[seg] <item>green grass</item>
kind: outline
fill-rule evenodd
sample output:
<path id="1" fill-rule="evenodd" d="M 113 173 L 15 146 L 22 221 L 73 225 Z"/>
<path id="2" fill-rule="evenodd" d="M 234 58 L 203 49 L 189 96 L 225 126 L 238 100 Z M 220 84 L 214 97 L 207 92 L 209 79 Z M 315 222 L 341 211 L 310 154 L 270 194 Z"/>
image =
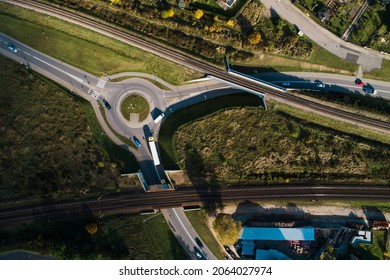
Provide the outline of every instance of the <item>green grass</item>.
<path id="1" fill-rule="evenodd" d="M 135 149 L 137 149 L 136 145 L 128 138 L 118 133 L 114 130 L 112 128 L 109 122 L 108 122 L 104 106 L 100 105 L 99 104 L 99 108 L 100 112 L 102 115 L 105 122 L 109 128 L 116 136 L 117 137 L 124 143 Z"/>
<path id="2" fill-rule="evenodd" d="M 326 66 L 331 68 L 343 70 L 348 72 L 352 75 L 353 73 L 357 72 L 359 66 L 355 63 L 342 59 L 317 45 L 316 43 L 312 42 L 314 46 L 313 52 L 311 57 L 310 58 L 310 62 L 314 64 Z"/>
<path id="3" fill-rule="evenodd" d="M 195 106 L 184 113 L 176 112 L 166 130 L 162 130 L 160 141 L 163 160 L 172 166 L 171 160 L 186 171 L 189 178 L 194 185 L 216 185 L 224 188 L 231 185 L 254 184 L 298 183 L 345 183 L 388 184 L 390 180 L 390 148 L 388 136 L 373 132 L 326 118 L 278 103 L 268 102 L 268 111 L 266 112 L 258 108 L 231 109 L 217 112 L 207 117 L 192 121 L 184 126 L 188 112 L 196 112 L 203 106 Z M 208 112 L 217 111 L 211 104 L 207 106 Z"/>
<path id="4" fill-rule="evenodd" d="M 154 221 L 142 222 L 148 216 L 134 215 L 119 215 L 117 216 L 109 216 L 98 219 L 94 217 L 77 218 L 36 222 L 29 224 L 19 225 L 0 229 L 0 252 L 5 252 L 9 250 L 21 249 L 33 251 L 45 255 L 49 255 L 59 259 L 75 260 L 79 259 L 96 260 L 100 259 L 115 260 L 119 259 L 130 260 L 144 260 L 179 259 L 184 256 L 183 250 L 177 240 L 173 237 L 167 225 L 162 223 L 161 216 Z M 92 222 L 96 223 L 98 227 L 97 233 L 93 235 L 89 235 L 84 226 Z M 163 246 L 163 242 L 169 242 L 169 246 Z M 158 242 L 153 242 L 159 238 L 162 240 Z"/>
<path id="5" fill-rule="evenodd" d="M 79 198 L 104 192 L 111 192 L 117 189 L 119 175 L 122 170 L 129 170 L 138 168 L 138 163 L 104 136 L 100 135 L 102 131 L 90 104 L 80 98 L 70 94 L 53 83 L 47 81 L 39 75 L 28 72 L 18 64 L 0 56 L 1 67 L 0 72 L 3 80 L 0 84 L 0 125 L 2 129 L 0 140 L 0 200 L 3 206 L 17 202 L 22 203 L 62 199 Z"/>
<path id="6" fill-rule="evenodd" d="M 219 260 L 220 260 L 224 259 L 224 255 L 222 253 L 219 245 L 217 241 L 211 233 L 205 221 L 206 217 L 207 214 L 203 211 L 186 211 L 185 213 L 191 224 L 199 235 L 205 244 Z"/>
<path id="7" fill-rule="evenodd" d="M 385 144 L 390 144 L 390 140 L 388 135 L 362 128 L 355 125 L 346 124 L 345 122 L 335 120 L 328 118 L 323 117 L 317 114 L 316 114 L 302 110 L 297 110 L 296 108 L 280 103 L 276 104 L 276 108 L 290 115 L 292 115 L 300 119 L 304 122 L 311 122 L 318 125 L 325 127 L 348 134 L 361 136 L 362 138 L 369 139 Z"/>
<path id="8" fill-rule="evenodd" d="M 386 251 L 385 246 L 385 237 L 386 231 L 382 230 L 374 230 L 373 233 L 373 243 L 371 244 L 359 244 L 357 248 L 353 248 L 353 251 L 356 256 L 360 259 L 367 260 L 383 260 L 384 258 L 383 253 Z"/>
<path id="9" fill-rule="evenodd" d="M 135 93 L 135 94 L 130 95 L 123 99 L 121 103 L 120 109 L 123 116 L 128 120 L 130 120 L 130 113 L 139 114 L 139 122 L 141 122 L 145 120 L 149 114 L 150 109 L 148 101 L 143 97 Z"/>
<path id="10" fill-rule="evenodd" d="M 75 96 L 83 106 L 84 112 L 87 117 L 89 126 L 96 139 L 100 145 L 108 153 L 109 157 L 122 163 L 122 173 L 131 173 L 139 171 L 139 166 L 137 161 L 133 154 L 121 148 L 117 145 L 105 134 L 98 121 L 96 117 L 92 107 L 89 102 L 86 101 L 77 96 Z"/>
<path id="11" fill-rule="evenodd" d="M 165 168 L 172 169 L 177 168 L 177 158 L 175 148 L 175 144 L 172 137 L 176 130 L 178 130 L 181 126 L 192 122 L 207 116 L 210 114 L 223 109 L 233 107 L 239 108 L 245 106 L 262 106 L 262 101 L 257 97 L 251 94 L 243 93 L 230 95 L 219 98 L 210 99 L 205 102 L 179 110 L 167 118 L 160 129 L 159 140 L 159 150 L 164 163 Z"/>
<path id="12" fill-rule="evenodd" d="M 4 3 L 0 3 L 0 31 L 46 54 L 84 70 L 95 75 L 101 76 L 104 73 L 112 74 L 131 71 L 136 72 L 143 72 L 153 74 L 173 84 L 180 84 L 186 81 L 199 77 L 199 73 L 168 61 L 139 49 L 89 30 L 67 22 L 18 7 L 10 5 Z M 46 34 L 41 34 L 43 29 Z"/>
<path id="13" fill-rule="evenodd" d="M 170 229 L 168 225 L 162 215 L 159 213 L 151 218 L 147 215 L 143 216 L 144 220 L 144 225 L 145 231 L 150 238 L 160 254 L 159 258 L 166 260 L 185 260 L 189 258 L 183 249 L 179 244 L 176 238 Z"/>
<path id="14" fill-rule="evenodd" d="M 390 60 L 383 59 L 382 65 L 380 69 L 375 69 L 370 72 L 366 73 L 364 73 L 364 77 L 366 78 L 373 79 L 388 81 L 390 81 Z"/>

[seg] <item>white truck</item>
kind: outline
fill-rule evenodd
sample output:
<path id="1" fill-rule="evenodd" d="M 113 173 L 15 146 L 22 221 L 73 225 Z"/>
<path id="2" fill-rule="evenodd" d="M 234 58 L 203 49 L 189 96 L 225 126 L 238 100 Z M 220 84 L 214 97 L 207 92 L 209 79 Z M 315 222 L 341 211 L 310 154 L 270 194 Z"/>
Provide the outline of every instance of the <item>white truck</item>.
<path id="1" fill-rule="evenodd" d="M 156 123 L 156 124 L 161 121 L 164 116 L 165 116 L 164 113 L 161 113 L 155 120 L 154 118 L 154 123 Z"/>
<path id="2" fill-rule="evenodd" d="M 149 144 L 150 150 L 152 154 L 153 159 L 155 166 L 160 165 L 160 162 L 155 141 L 154 142 L 154 137 L 149 137 Z"/>

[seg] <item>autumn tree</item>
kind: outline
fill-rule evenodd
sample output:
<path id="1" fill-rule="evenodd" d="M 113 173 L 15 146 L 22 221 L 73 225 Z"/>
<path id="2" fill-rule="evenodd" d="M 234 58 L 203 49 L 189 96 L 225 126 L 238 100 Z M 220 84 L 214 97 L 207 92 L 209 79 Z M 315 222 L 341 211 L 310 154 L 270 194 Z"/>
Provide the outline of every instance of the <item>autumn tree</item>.
<path id="1" fill-rule="evenodd" d="M 173 9 L 172 8 L 168 10 L 163 10 L 161 13 L 161 17 L 164 19 L 170 18 L 174 16 L 174 14 L 175 14 Z"/>
<path id="2" fill-rule="evenodd" d="M 254 32 L 252 33 L 247 37 L 248 41 L 251 45 L 255 45 L 259 44 L 261 40 L 261 36 L 260 32 Z"/>
<path id="3" fill-rule="evenodd" d="M 238 240 L 239 234 L 242 230 L 242 226 L 240 222 L 236 221 L 228 215 L 224 214 L 219 214 L 215 220 L 213 224 L 213 227 L 219 238 L 220 242 L 224 245 L 231 245 L 235 244 Z"/>
<path id="4" fill-rule="evenodd" d="M 231 19 L 230 18 L 227 22 L 227 25 L 233 27 L 235 26 L 235 20 Z"/>
<path id="5" fill-rule="evenodd" d="M 203 17 L 204 13 L 202 10 L 199 9 L 194 12 L 194 17 L 197 19 L 201 19 Z"/>
<path id="6" fill-rule="evenodd" d="M 122 1 L 120 0 L 110 0 L 111 3 L 115 5 L 122 5 Z"/>
<path id="7" fill-rule="evenodd" d="M 97 232 L 98 227 L 96 223 L 89 223 L 91 224 L 87 224 L 85 227 L 85 228 L 89 234 L 93 235 L 94 234 Z"/>

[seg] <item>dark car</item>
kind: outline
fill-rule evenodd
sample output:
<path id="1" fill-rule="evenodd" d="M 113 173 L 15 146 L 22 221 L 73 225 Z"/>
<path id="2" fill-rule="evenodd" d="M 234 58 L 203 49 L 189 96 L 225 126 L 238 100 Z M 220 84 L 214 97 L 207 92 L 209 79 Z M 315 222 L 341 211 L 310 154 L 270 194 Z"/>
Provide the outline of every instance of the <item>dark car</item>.
<path id="1" fill-rule="evenodd" d="M 141 147 L 142 146 L 140 141 L 138 140 L 139 139 L 134 136 L 133 139 L 134 142 L 137 147 Z"/>
<path id="2" fill-rule="evenodd" d="M 355 82 L 356 85 L 364 87 L 362 86 L 364 86 L 364 82 L 360 79 L 356 79 Z"/>
<path id="3" fill-rule="evenodd" d="M 103 98 L 103 103 L 108 110 L 112 109 L 111 108 L 111 105 L 104 99 Z"/>
<path id="4" fill-rule="evenodd" d="M 8 43 L 7 48 L 11 51 L 15 53 L 17 52 L 17 48 L 13 45 L 10 43 Z"/>
<path id="5" fill-rule="evenodd" d="M 366 88 L 364 88 L 363 91 L 367 94 L 376 94 L 377 92 L 374 88 L 368 87 Z"/>
<path id="6" fill-rule="evenodd" d="M 201 248 L 203 247 L 203 245 L 199 238 L 197 237 L 196 236 L 195 240 L 198 246 Z"/>

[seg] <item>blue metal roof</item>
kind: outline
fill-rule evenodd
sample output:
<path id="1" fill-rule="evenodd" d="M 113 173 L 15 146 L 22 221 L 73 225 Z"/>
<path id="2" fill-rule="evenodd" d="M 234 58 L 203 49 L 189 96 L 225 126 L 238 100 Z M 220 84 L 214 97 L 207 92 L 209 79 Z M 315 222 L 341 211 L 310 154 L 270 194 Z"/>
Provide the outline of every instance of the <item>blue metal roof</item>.
<path id="1" fill-rule="evenodd" d="M 263 250 L 260 249 L 256 250 L 256 260 L 289 260 L 291 259 L 279 251 L 273 250 Z"/>
<path id="2" fill-rule="evenodd" d="M 252 256 L 254 255 L 254 251 L 255 245 L 252 239 L 251 241 L 247 240 L 249 241 L 243 241 L 242 244 L 242 253 L 240 254 L 245 255 Z"/>
<path id="3" fill-rule="evenodd" d="M 244 227 L 240 239 L 243 240 L 301 240 L 314 241 L 314 228 L 310 227 L 300 228 L 274 228 L 252 227 Z"/>

